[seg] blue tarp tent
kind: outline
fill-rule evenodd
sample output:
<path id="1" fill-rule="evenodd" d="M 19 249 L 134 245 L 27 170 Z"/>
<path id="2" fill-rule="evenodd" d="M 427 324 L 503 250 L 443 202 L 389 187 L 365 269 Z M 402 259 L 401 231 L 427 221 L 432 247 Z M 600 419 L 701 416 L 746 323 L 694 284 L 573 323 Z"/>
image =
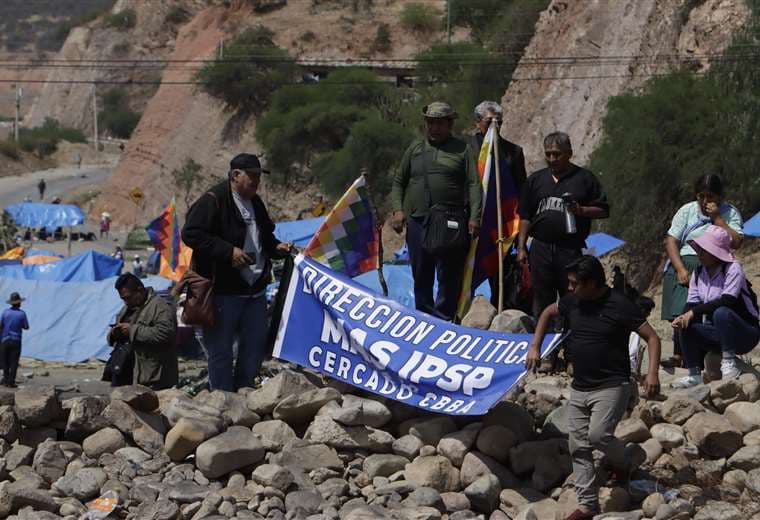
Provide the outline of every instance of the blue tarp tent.
<path id="1" fill-rule="evenodd" d="M 22 356 L 49 361 L 81 362 L 94 357 L 106 360 L 111 351 L 105 340 L 109 327 L 123 304 L 114 288 L 115 277 L 93 282 L 69 283 L 4 278 L 0 278 L 0 294 L 4 299 L 12 292 L 19 292 L 26 300 L 22 305 L 29 318 L 30 329 L 23 333 Z M 147 285 L 157 290 L 166 290 L 172 282 L 159 277 L 150 277 L 142 281 Z"/>
<path id="2" fill-rule="evenodd" d="M 63 255 L 42 249 L 30 248 L 25 253 L 24 257 L 43 256 L 56 257 L 63 258 Z"/>
<path id="3" fill-rule="evenodd" d="M 756 237 L 760 237 L 760 211 L 751 218 L 744 223 L 743 231 L 746 236 Z"/>
<path id="4" fill-rule="evenodd" d="M 277 239 L 283 242 L 292 242 L 299 247 L 305 247 L 325 219 L 324 217 L 316 217 L 307 219 L 292 221 L 285 221 L 276 223 L 275 231 L 275 235 Z"/>
<path id="5" fill-rule="evenodd" d="M 97 281 L 120 275 L 124 262 L 94 251 L 89 251 L 80 255 L 65 258 L 58 262 L 35 265 L 12 265 L 0 266 L 0 278 L 5 278 L 21 280 L 35 280 L 51 282 L 86 282 Z"/>
<path id="6" fill-rule="evenodd" d="M 620 247 L 626 243 L 624 241 L 605 233 L 591 233 L 586 240 L 587 245 L 586 252 L 596 257 L 600 257 Z"/>
<path id="7" fill-rule="evenodd" d="M 9 206 L 5 209 L 17 224 L 22 227 L 41 228 L 52 228 L 68 226 L 76 226 L 84 223 L 85 216 L 81 209 L 73 205 L 34 203 L 21 203 Z"/>

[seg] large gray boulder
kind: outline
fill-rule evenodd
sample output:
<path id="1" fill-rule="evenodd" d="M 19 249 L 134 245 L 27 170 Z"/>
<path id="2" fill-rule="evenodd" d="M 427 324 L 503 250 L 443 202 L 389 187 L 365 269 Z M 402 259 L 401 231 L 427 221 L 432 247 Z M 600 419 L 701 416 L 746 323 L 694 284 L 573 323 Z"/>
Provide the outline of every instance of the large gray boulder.
<path id="1" fill-rule="evenodd" d="M 319 411 L 320 415 L 327 415 L 337 422 L 347 426 L 358 426 L 363 425 L 378 428 L 382 427 L 392 420 L 392 414 L 389 408 L 384 404 L 376 400 L 361 397 L 350 394 L 343 395 L 341 404 L 332 403 Z"/>
<path id="2" fill-rule="evenodd" d="M 499 496 L 502 489 L 498 478 L 492 474 L 487 474 L 479 478 L 474 482 L 465 488 L 464 493 L 467 496 L 474 510 L 484 513 L 489 513 L 496 509 L 499 504 Z"/>
<path id="3" fill-rule="evenodd" d="M 497 311 L 489 301 L 489 300 L 481 296 L 476 296 L 473 300 L 469 310 L 461 321 L 462 326 L 467 327 L 488 330 L 493 320 L 497 313 Z"/>
<path id="4" fill-rule="evenodd" d="M 286 423 L 280 420 L 261 421 L 253 426 L 252 431 L 261 441 L 264 447 L 268 451 L 272 451 L 277 452 L 281 450 L 285 444 L 297 438 L 293 429 Z"/>
<path id="5" fill-rule="evenodd" d="M 697 414 L 688 420 L 684 425 L 688 440 L 692 442 L 706 455 L 712 458 L 731 457 L 742 445 L 742 436 L 738 429 L 734 427 L 728 419 L 721 415 L 710 412 L 703 412 Z"/>
<path id="6" fill-rule="evenodd" d="M 519 482 L 512 472 L 497 461 L 481 453 L 475 451 L 467 454 L 464 459 L 461 468 L 461 482 L 463 487 L 467 487 L 484 475 L 493 474 L 498 478 L 501 484 L 502 488 L 513 488 L 518 486 Z"/>
<path id="7" fill-rule="evenodd" d="M 46 441 L 38 446 L 34 456 L 32 468 L 40 476 L 49 484 L 55 481 L 64 475 L 68 462 L 67 458 L 59 444 L 53 441 Z"/>
<path id="8" fill-rule="evenodd" d="M 312 420 L 319 410 L 325 405 L 330 402 L 338 401 L 342 398 L 340 392 L 334 388 L 327 387 L 310 390 L 299 394 L 293 394 L 286 397 L 276 405 L 273 411 L 273 418 L 281 420 L 294 425 L 307 423 Z"/>
<path id="9" fill-rule="evenodd" d="M 268 380 L 258 389 L 249 393 L 247 397 L 249 408 L 261 416 L 271 414 L 276 406 L 284 399 L 291 395 L 298 395 L 318 388 L 302 374 L 289 370 L 284 370 L 272 378 Z"/>
<path id="10" fill-rule="evenodd" d="M 335 449 L 324 444 L 307 444 L 294 446 L 290 445 L 279 453 L 275 454 L 271 457 L 271 463 L 304 472 L 309 472 L 321 468 L 326 468 L 339 471 L 344 469 L 343 461 L 339 457 Z"/>
<path id="11" fill-rule="evenodd" d="M 65 496 L 69 497 L 73 497 L 82 502 L 93 499 L 100 494 L 100 489 L 108 479 L 107 474 L 100 468 L 88 468 L 78 470 L 75 474 L 61 477 L 53 484 L 53 488 L 57 490 Z"/>
<path id="12" fill-rule="evenodd" d="M 233 426 L 223 433 L 200 444 L 196 450 L 196 466 L 208 479 L 215 479 L 241 468 L 255 464 L 264 458 L 265 452 L 261 443 L 247 427 Z"/>
<path id="13" fill-rule="evenodd" d="M 147 412 L 151 412 L 155 410 L 159 407 L 159 401 L 155 392 L 151 389 L 142 385 L 135 384 L 117 387 L 112 390 L 111 395 L 111 400 L 120 400 L 125 402 L 136 410 Z"/>
<path id="14" fill-rule="evenodd" d="M 249 409 L 246 397 L 236 393 L 215 390 L 204 396 L 200 401 L 204 404 L 208 405 L 221 411 L 224 421 L 229 425 L 251 427 L 258 423 L 261 419 L 258 414 Z"/>
<path id="15" fill-rule="evenodd" d="M 403 471 L 409 460 L 401 455 L 384 454 L 373 454 L 366 458 L 363 463 L 363 471 L 368 474 L 370 478 L 381 477 L 387 477 L 399 471 Z"/>
<path id="16" fill-rule="evenodd" d="M 460 472 L 451 463 L 446 457 L 436 456 L 417 457 L 413 462 L 407 465 L 405 469 L 405 475 L 407 480 L 421 487 L 430 487 L 435 489 L 440 492 L 458 491 L 461 489 L 460 476 Z"/>
<path id="17" fill-rule="evenodd" d="M 15 410 L 23 426 L 32 427 L 44 426 L 60 418 L 62 410 L 53 386 L 32 386 L 20 388 L 17 392 L 15 398 Z"/>
<path id="18" fill-rule="evenodd" d="M 12 406 L 0 406 L 0 438 L 11 444 L 18 440 L 21 434 L 22 429 L 20 421 Z"/>
<path id="19" fill-rule="evenodd" d="M 325 416 L 316 416 L 304 435 L 303 439 L 316 443 L 324 443 L 337 449 L 346 450 L 364 449 L 376 453 L 387 453 L 391 451 L 394 440 L 393 436 L 385 431 L 369 427 L 357 426 L 344 426 Z"/>
<path id="20" fill-rule="evenodd" d="M 85 454 L 89 457 L 95 459 L 99 458 L 103 453 L 114 453 L 118 450 L 126 446 L 125 438 L 120 431 L 114 428 L 106 428 L 96 433 L 92 434 L 83 441 L 82 446 Z"/>
<path id="21" fill-rule="evenodd" d="M 437 453 L 448 458 L 457 467 L 461 467 L 463 461 L 465 456 L 472 448 L 480 432 L 481 427 L 481 423 L 472 423 L 461 430 L 444 435 L 439 442 L 437 446 Z"/>
<path id="22" fill-rule="evenodd" d="M 81 442 L 88 436 L 108 426 L 109 422 L 104 415 L 104 411 L 108 403 L 104 399 L 94 396 L 83 396 L 70 399 L 65 403 L 70 406 L 67 424 L 64 435 L 64 439 L 76 442 Z"/>
<path id="23" fill-rule="evenodd" d="M 209 418 L 208 420 L 194 419 L 185 418 L 183 417 L 170 429 L 165 438 L 164 446 L 164 450 L 171 460 L 176 462 L 181 461 L 194 452 L 199 445 L 205 441 L 217 435 L 221 432 L 223 426 L 221 420 Z"/>

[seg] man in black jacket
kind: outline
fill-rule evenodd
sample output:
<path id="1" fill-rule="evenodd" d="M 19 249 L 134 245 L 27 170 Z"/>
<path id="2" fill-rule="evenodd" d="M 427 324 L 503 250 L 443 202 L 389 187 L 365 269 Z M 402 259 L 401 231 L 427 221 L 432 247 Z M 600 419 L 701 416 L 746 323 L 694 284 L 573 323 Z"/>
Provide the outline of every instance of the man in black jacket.
<path id="1" fill-rule="evenodd" d="M 209 365 L 209 384 L 212 390 L 235 391 L 239 388 L 252 385 L 263 360 L 268 329 L 265 292 L 270 279 L 271 259 L 285 257 L 292 245 L 279 242 L 274 235 L 274 226 L 257 191 L 262 173 L 266 173 L 256 155 L 243 153 L 238 155 L 231 161 L 227 180 L 217 185 L 200 197 L 190 208 L 182 234 L 182 239 L 193 251 L 193 269 L 199 274 L 214 281 L 216 315 L 214 327 L 203 329 L 203 338 Z M 233 344 L 237 338 L 237 360 L 233 366 Z"/>
<path id="2" fill-rule="evenodd" d="M 476 156 L 476 163 L 482 146 L 483 141 L 492 121 L 496 121 L 497 129 L 500 129 L 503 121 L 503 111 L 501 105 L 494 101 L 483 101 L 475 107 L 474 112 L 476 131 L 470 138 L 470 148 Z M 514 183 L 514 187 L 518 196 L 527 176 L 523 149 L 518 145 L 504 138 L 499 133 L 499 156 L 503 161 Z M 499 286 L 498 273 L 488 279 L 491 290 L 491 302 L 494 307 L 498 307 L 498 290 Z M 510 256 L 508 254 L 504 260 L 505 266 L 504 270 L 505 276 L 509 271 Z M 486 239 L 485 235 L 481 235 L 480 240 Z M 510 188 L 502 186 L 502 191 Z M 505 282 L 505 287 L 509 287 L 509 284 Z M 485 206 L 485 199 L 483 205 Z"/>

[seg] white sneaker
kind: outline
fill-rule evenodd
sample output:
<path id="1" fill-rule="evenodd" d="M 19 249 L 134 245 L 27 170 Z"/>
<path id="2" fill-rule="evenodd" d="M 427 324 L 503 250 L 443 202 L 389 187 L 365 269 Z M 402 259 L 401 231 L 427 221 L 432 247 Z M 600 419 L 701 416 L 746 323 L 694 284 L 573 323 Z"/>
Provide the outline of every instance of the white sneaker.
<path id="1" fill-rule="evenodd" d="M 737 367 L 736 358 L 723 358 L 721 364 L 721 368 L 722 380 L 726 380 L 735 379 L 739 377 L 743 372 Z"/>
<path id="2" fill-rule="evenodd" d="M 675 389 L 681 389 L 690 388 L 699 385 L 703 383 L 701 375 L 690 375 L 679 379 L 672 382 L 670 386 Z"/>

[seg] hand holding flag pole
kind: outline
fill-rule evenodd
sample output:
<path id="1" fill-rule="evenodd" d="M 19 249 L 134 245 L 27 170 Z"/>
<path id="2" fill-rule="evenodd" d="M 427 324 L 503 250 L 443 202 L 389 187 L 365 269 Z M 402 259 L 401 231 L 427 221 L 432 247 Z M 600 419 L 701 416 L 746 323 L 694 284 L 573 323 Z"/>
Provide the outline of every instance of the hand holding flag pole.
<path id="1" fill-rule="evenodd" d="M 501 192 L 501 177 L 499 151 L 499 129 L 496 123 L 496 118 L 492 118 L 491 123 L 491 128 L 494 133 L 493 146 L 495 169 L 496 200 L 500 202 L 496 204 L 497 212 L 497 220 L 498 238 L 497 242 L 499 263 L 498 261 L 498 306 L 497 308 L 498 314 L 502 314 L 504 303 L 504 264 L 503 260 L 504 256 L 504 240 L 502 215 Z"/>

